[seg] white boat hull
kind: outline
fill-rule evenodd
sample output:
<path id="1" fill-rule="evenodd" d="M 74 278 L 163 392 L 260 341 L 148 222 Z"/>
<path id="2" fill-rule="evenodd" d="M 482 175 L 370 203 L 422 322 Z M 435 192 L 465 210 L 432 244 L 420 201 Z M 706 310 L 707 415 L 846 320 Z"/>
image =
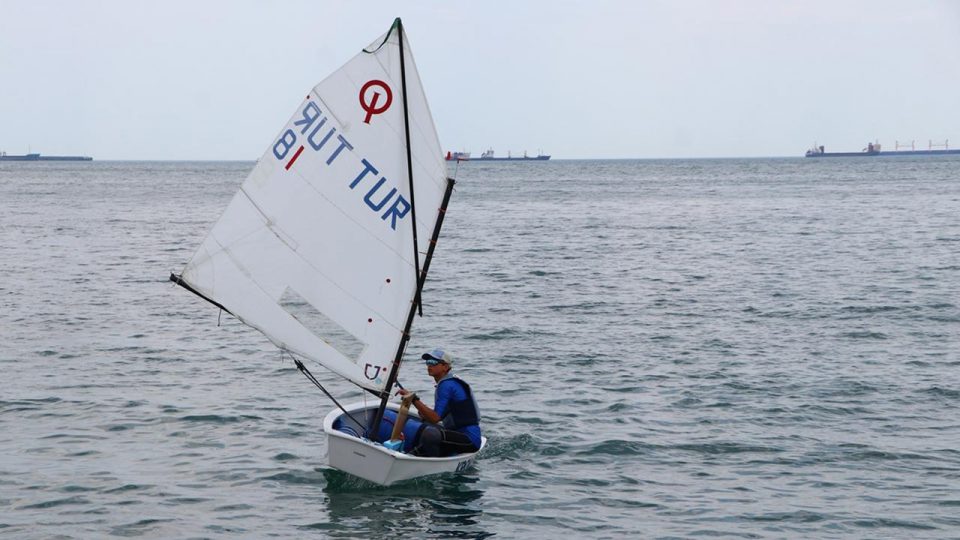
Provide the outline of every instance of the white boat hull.
<path id="1" fill-rule="evenodd" d="M 386 486 L 401 481 L 424 476 L 443 473 L 464 471 L 473 466 L 476 457 L 486 444 L 487 439 L 483 436 L 480 449 L 474 453 L 438 458 L 419 457 L 388 449 L 381 445 L 334 428 L 335 423 L 340 420 L 342 424 L 359 432 L 354 422 L 347 417 L 341 409 L 334 409 L 324 419 L 324 430 L 327 435 L 329 466 L 375 483 Z M 369 415 L 373 415 L 378 406 L 365 403 L 354 403 L 343 407 L 360 422 L 366 422 Z M 395 411 L 399 410 L 399 405 L 390 402 L 388 408 Z M 412 409 L 409 414 L 413 418 L 418 418 Z"/>

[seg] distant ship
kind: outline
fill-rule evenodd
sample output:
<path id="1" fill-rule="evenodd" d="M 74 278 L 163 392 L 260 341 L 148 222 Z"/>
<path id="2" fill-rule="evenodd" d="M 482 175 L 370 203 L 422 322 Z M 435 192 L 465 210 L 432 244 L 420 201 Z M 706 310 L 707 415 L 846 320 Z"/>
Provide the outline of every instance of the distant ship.
<path id="1" fill-rule="evenodd" d="M 470 160 L 471 152 L 452 152 L 448 151 L 445 157 L 445 161 L 466 161 Z"/>
<path id="2" fill-rule="evenodd" d="M 905 144 L 901 145 L 897 140 L 894 151 L 882 151 L 880 143 L 869 143 L 861 152 L 825 152 L 825 148 L 823 145 L 817 146 L 816 145 L 805 153 L 805 157 L 811 158 L 830 157 L 856 157 L 879 156 L 915 156 L 948 155 L 960 154 L 960 149 L 949 149 L 949 144 L 947 140 L 942 144 L 934 144 L 931 140 L 927 149 L 917 150 L 913 141 L 908 145 Z M 899 150 L 907 147 L 912 148 L 909 150 Z"/>
<path id="3" fill-rule="evenodd" d="M 508 157 L 495 157 L 493 149 L 489 149 L 483 153 L 477 160 L 482 161 L 542 161 L 549 160 L 552 156 L 538 153 L 538 156 L 528 156 L 526 152 L 524 152 L 523 156 L 513 156 L 508 152 Z"/>
<path id="4" fill-rule="evenodd" d="M 11 155 L 4 152 L 0 152 L 0 161 L 92 161 L 93 157 L 83 156 L 45 156 L 38 153 L 31 153 L 20 155 Z"/>

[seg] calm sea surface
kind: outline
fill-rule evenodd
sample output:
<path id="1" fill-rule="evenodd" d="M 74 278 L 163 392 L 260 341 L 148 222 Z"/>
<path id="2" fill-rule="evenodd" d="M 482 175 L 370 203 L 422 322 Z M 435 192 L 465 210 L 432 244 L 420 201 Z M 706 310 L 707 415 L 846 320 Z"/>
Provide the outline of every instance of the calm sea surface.
<path id="1" fill-rule="evenodd" d="M 457 357 L 457 371 L 477 389 L 490 445 L 469 474 L 428 478 L 381 489 L 328 468 L 321 421 L 332 405 L 262 336 L 210 305 L 167 281 L 170 271 L 179 272 L 252 167 L 252 163 L 0 163 L 0 537 L 18 538 L 328 538 L 688 538 L 960 538 L 960 158 L 798 159 L 630 161 L 566 161 L 458 165 L 457 186 L 424 296 L 425 316 L 415 322 L 409 360 L 428 347 L 444 345 Z M 404 385 L 432 395 L 432 384 L 420 362 L 410 361 L 400 376 Z M 336 395 L 352 402 L 359 394 L 318 367 L 314 371 Z"/>

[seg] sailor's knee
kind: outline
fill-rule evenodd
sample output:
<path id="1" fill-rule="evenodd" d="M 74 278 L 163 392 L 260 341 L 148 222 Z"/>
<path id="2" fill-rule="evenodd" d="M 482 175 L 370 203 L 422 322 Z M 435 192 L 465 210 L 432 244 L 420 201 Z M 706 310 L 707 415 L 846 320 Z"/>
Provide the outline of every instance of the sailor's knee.
<path id="1" fill-rule="evenodd" d="M 420 440 L 421 444 L 430 445 L 438 443 L 442 440 L 442 436 L 440 431 L 438 427 L 432 426 L 427 426 L 421 434 L 421 438 Z"/>

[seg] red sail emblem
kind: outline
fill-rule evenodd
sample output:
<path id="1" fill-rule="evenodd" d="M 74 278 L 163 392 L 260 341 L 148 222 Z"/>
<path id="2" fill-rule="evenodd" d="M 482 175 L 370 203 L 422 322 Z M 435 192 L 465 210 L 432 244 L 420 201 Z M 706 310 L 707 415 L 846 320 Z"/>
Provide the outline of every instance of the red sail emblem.
<path id="1" fill-rule="evenodd" d="M 359 99 L 361 107 L 367 113 L 363 123 L 369 124 L 372 116 L 376 114 L 380 114 L 386 111 L 390 107 L 393 98 L 391 89 L 386 83 L 380 80 L 369 80 L 361 89 L 359 95 Z M 375 87 L 382 88 L 385 94 L 385 101 L 382 105 L 378 107 L 381 93 L 374 88 L 371 96 L 369 90 Z M 365 99 L 369 96 L 369 100 Z"/>

